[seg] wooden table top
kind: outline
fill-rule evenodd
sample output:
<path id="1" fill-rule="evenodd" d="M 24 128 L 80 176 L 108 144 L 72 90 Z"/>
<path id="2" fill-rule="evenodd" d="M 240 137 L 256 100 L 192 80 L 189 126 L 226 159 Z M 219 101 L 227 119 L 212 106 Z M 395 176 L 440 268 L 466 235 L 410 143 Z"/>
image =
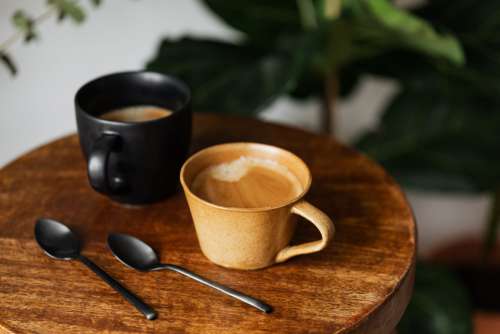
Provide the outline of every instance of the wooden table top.
<path id="1" fill-rule="evenodd" d="M 254 141 L 276 145 L 292 151 L 302 158 L 311 168 L 313 179 L 312 188 L 306 198 L 333 218 L 338 231 L 333 242 L 324 252 L 295 258 L 282 264 L 258 271 L 240 271 L 221 268 L 208 261 L 200 251 L 185 200 L 181 192 L 165 201 L 139 208 L 125 208 L 94 192 L 88 185 L 84 161 L 75 135 L 60 139 L 29 152 L 0 170 L 0 331 L 19 333 L 262 333 L 390 333 L 399 321 L 409 301 L 412 292 L 415 263 L 415 224 L 411 210 L 401 190 L 380 166 L 367 158 L 327 137 L 251 119 L 197 114 L 194 120 L 194 151 L 213 144 L 234 141 Z M 113 231 L 132 234 L 152 244 L 164 261 L 184 266 L 204 276 L 266 301 L 274 307 L 274 312 L 268 315 L 172 272 L 139 273 L 127 268 L 115 260 L 105 244 L 107 234 Z M 156 309 L 159 315 L 156 321 L 147 321 L 131 306 L 79 262 L 53 260 L 42 253 L 33 237 L 34 222 L 39 217 L 52 217 L 72 227 L 83 240 L 83 253 Z M 319 234 L 312 224 L 300 222 L 293 243 L 317 239 Z"/>

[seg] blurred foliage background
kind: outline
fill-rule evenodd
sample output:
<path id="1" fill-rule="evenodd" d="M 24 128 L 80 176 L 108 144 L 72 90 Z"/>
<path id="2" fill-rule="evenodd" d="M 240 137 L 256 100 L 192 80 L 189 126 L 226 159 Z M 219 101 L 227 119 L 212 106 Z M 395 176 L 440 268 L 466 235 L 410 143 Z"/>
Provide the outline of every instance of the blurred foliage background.
<path id="1" fill-rule="evenodd" d="M 362 76 L 368 74 L 394 79 L 401 88 L 383 113 L 377 128 L 362 135 L 354 145 L 380 162 L 405 186 L 429 190 L 457 192 L 488 192 L 494 197 L 489 220 L 484 223 L 485 238 L 484 257 L 488 255 L 496 240 L 499 220 L 500 140 L 499 86 L 496 79 L 499 73 L 500 2 L 490 1 L 459 0 L 455 1 L 433 0 L 409 11 L 397 8 L 389 0 L 301 1 L 241 1 L 203 0 L 205 4 L 226 23 L 242 33 L 242 38 L 234 43 L 191 38 L 176 40 L 164 39 L 155 57 L 146 66 L 150 69 L 175 74 L 190 83 L 196 92 L 194 101 L 196 110 L 248 114 L 256 114 L 281 95 L 286 94 L 298 99 L 316 96 L 323 99 L 326 129 L 335 115 L 335 100 L 340 96 L 348 96 Z M 471 306 L 463 285 L 445 269 L 419 264 L 414 297 L 399 328 L 400 333 L 472 333 Z"/>
<path id="2" fill-rule="evenodd" d="M 494 1 L 434 0 L 410 11 L 397 8 L 388 0 L 354 0 L 242 1 L 202 0 L 210 9 L 229 25 L 243 34 L 235 43 L 195 38 L 163 39 L 156 56 L 147 65 L 148 69 L 177 75 L 193 86 L 195 110 L 252 115 L 258 113 L 284 93 L 298 99 L 316 96 L 323 100 L 325 130 L 330 132 L 331 117 L 335 117 L 334 105 L 338 96 L 348 96 L 362 76 L 369 74 L 394 79 L 401 88 L 384 112 L 377 128 L 362 135 L 354 145 L 380 162 L 405 186 L 431 190 L 461 192 L 490 192 L 494 198 L 490 216 L 485 225 L 485 258 L 495 242 L 499 223 L 498 192 L 500 181 L 500 122 L 498 84 L 499 61 L 500 3 Z M 465 288 L 455 276 L 444 268 L 418 264 L 414 297 L 398 329 L 399 333 L 472 333 L 471 305 Z"/>

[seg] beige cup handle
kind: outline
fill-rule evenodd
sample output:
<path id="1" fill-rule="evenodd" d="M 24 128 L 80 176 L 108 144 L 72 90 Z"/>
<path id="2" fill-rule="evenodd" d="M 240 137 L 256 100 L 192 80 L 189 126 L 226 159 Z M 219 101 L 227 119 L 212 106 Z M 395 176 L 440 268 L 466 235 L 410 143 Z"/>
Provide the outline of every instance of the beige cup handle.
<path id="1" fill-rule="evenodd" d="M 334 236 L 335 230 L 332 220 L 323 212 L 306 201 L 302 200 L 294 205 L 291 210 L 291 212 L 303 217 L 315 225 L 321 233 L 322 239 L 315 241 L 292 246 L 288 246 L 281 250 L 276 256 L 275 261 L 277 263 L 285 261 L 294 256 L 313 253 L 323 250 Z"/>

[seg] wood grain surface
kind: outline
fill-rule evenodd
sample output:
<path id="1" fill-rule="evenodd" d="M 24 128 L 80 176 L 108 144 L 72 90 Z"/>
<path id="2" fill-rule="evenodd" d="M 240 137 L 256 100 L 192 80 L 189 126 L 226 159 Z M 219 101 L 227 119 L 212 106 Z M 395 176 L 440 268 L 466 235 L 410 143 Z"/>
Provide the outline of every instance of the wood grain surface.
<path id="1" fill-rule="evenodd" d="M 286 127 L 269 124 L 250 119 L 199 114 L 195 116 L 193 151 L 213 144 L 234 141 L 255 141 L 279 146 L 294 152 L 306 162 L 312 171 L 313 183 L 307 199 L 335 219 L 337 232 L 333 243 L 320 253 L 298 257 L 279 265 L 256 271 L 240 271 L 221 268 L 211 263 L 201 254 L 183 193 L 149 206 L 129 208 L 114 203 L 93 191 L 87 183 L 85 167 L 76 135 L 66 137 L 31 151 L 0 170 L 0 331 L 19 333 L 298 333 L 390 333 L 399 321 L 409 301 L 412 292 L 415 263 L 415 224 L 411 210 L 401 190 L 380 166 L 369 159 L 329 138 Z M 147 321 L 117 294 L 80 263 L 54 260 L 44 255 L 33 239 L 34 222 L 39 217 L 51 217 L 66 223 L 79 233 L 84 242 L 83 253 L 154 307 L 160 314 L 156 321 Z M 114 259 L 105 244 L 107 234 L 112 231 L 132 234 L 153 245 L 163 261 L 181 265 L 209 278 L 264 300 L 275 307 L 275 312 L 267 315 L 172 272 L 140 273 L 127 268 Z M 312 224 L 300 222 L 293 243 L 318 239 L 319 234 Z"/>

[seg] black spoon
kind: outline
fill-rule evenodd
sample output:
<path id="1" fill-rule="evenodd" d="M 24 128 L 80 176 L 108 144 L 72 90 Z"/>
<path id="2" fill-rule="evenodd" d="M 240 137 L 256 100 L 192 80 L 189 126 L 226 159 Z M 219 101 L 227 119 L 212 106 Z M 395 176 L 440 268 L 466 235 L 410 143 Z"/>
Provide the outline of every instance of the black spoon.
<path id="1" fill-rule="evenodd" d="M 141 240 L 126 234 L 110 234 L 108 237 L 108 246 L 116 258 L 124 264 L 136 270 L 145 271 L 171 270 L 186 276 L 200 283 L 215 289 L 225 294 L 237 299 L 258 309 L 269 314 L 272 310 L 271 306 L 261 301 L 244 294 L 225 286 L 207 279 L 179 266 L 170 264 L 164 264 L 160 263 L 156 253 L 150 246 Z"/>
<path id="2" fill-rule="evenodd" d="M 38 219 L 35 228 L 35 237 L 37 242 L 47 255 L 55 259 L 70 260 L 79 260 L 119 293 L 141 312 L 148 320 L 152 320 L 156 318 L 156 312 L 132 293 L 87 258 L 80 254 L 80 243 L 77 237 L 67 226 L 52 219 Z"/>

